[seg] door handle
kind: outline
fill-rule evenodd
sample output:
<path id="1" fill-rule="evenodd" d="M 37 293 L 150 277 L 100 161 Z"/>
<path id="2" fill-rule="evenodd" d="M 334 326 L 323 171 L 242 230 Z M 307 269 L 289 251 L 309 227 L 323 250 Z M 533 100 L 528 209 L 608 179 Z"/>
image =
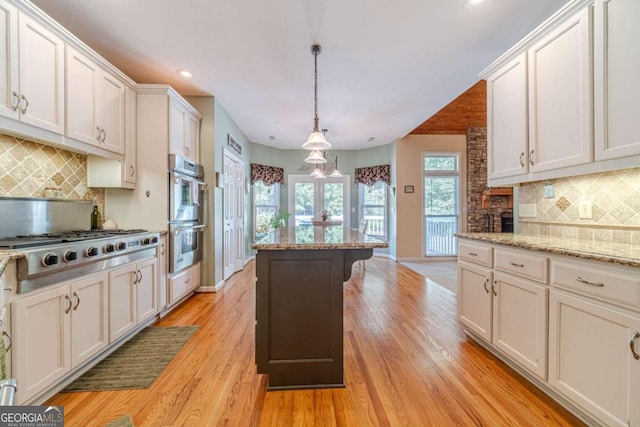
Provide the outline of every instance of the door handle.
<path id="1" fill-rule="evenodd" d="M 522 168 L 523 166 L 524 168 L 525 164 L 523 160 L 525 153 L 523 152 L 521 152 L 519 159 L 519 161 L 521 165 Z"/>
<path id="2" fill-rule="evenodd" d="M 134 284 L 134 285 L 138 283 L 138 276 L 136 272 L 137 271 L 131 271 L 131 272 L 133 275 L 134 279 L 132 284 Z"/>
<path id="3" fill-rule="evenodd" d="M 534 160 L 533 158 L 534 154 L 534 150 L 532 150 L 534 149 L 530 150 L 529 158 L 529 162 L 532 167 L 534 164 Z"/>
<path id="4" fill-rule="evenodd" d="M 12 92 L 12 97 L 13 97 L 15 102 L 13 103 L 12 103 L 11 107 L 13 111 L 17 111 L 18 108 L 20 103 L 20 98 L 17 92 L 15 91 Z"/>
<path id="5" fill-rule="evenodd" d="M 24 115 L 27 111 L 29 106 L 29 102 L 27 98 L 23 95 L 20 95 L 21 99 L 23 100 L 25 104 L 23 108 L 21 108 L 22 115 L 23 113 Z"/>
<path id="6" fill-rule="evenodd" d="M 640 337 L 640 332 L 638 332 L 636 331 L 630 342 L 630 349 L 635 360 L 640 360 L 640 356 L 635 350 L 635 343 Z"/>
<path id="7" fill-rule="evenodd" d="M 76 303 L 72 310 L 76 311 L 77 310 L 80 303 L 80 299 L 76 291 L 75 293 L 75 290 L 73 294 L 76 299 Z"/>
<path id="8" fill-rule="evenodd" d="M 68 302 L 68 306 L 65 311 L 65 314 L 68 314 L 72 308 L 73 304 L 71 298 L 67 295 L 65 293 L 65 298 Z"/>
<path id="9" fill-rule="evenodd" d="M 206 229 L 207 225 L 203 224 L 203 225 L 190 226 L 180 227 L 176 227 L 174 233 L 176 237 L 184 231 L 186 230 L 190 230 L 201 231 L 205 229 Z"/>
<path id="10" fill-rule="evenodd" d="M 491 287 L 492 294 L 495 296 L 499 295 L 495 292 L 494 285 L 497 285 L 497 281 L 494 281 Z"/>
<path id="11" fill-rule="evenodd" d="M 130 165 L 130 177 L 133 177 L 135 173 L 135 169 L 134 169 L 133 165 Z"/>
<path id="12" fill-rule="evenodd" d="M 487 287 L 489 280 L 489 278 L 487 278 L 484 283 L 483 285 L 484 289 L 487 294 L 489 293 L 489 289 Z"/>

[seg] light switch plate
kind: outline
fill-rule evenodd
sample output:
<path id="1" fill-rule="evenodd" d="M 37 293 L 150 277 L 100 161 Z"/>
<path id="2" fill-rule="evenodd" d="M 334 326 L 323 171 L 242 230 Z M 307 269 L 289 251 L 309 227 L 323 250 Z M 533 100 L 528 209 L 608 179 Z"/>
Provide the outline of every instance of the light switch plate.
<path id="1" fill-rule="evenodd" d="M 553 184 L 548 184 L 544 186 L 544 197 L 547 198 L 553 198 L 554 196 L 554 188 Z"/>
<path id="2" fill-rule="evenodd" d="M 518 213 L 519 217 L 526 218 L 533 218 L 537 216 L 536 208 L 536 204 L 534 203 L 523 203 L 518 205 Z"/>

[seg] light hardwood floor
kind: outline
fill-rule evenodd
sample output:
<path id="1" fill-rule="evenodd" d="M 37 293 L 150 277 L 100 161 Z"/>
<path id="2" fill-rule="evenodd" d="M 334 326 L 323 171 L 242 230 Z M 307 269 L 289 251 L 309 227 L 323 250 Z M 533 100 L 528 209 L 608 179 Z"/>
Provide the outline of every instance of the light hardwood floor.
<path id="1" fill-rule="evenodd" d="M 384 258 L 367 260 L 366 271 L 356 264 L 351 280 L 345 284 L 344 360 L 346 389 L 266 392 L 266 377 L 257 374 L 254 363 L 255 263 L 248 264 L 245 270 L 234 275 L 221 292 L 197 294 L 160 321 L 158 325 L 201 325 L 200 329 L 150 388 L 123 391 L 59 393 L 46 403 L 65 406 L 66 426 L 101 426 L 127 413 L 137 426 L 436 426 L 575 426 L 583 424 L 509 368 L 465 336 L 455 320 L 455 295 L 400 264 Z"/>

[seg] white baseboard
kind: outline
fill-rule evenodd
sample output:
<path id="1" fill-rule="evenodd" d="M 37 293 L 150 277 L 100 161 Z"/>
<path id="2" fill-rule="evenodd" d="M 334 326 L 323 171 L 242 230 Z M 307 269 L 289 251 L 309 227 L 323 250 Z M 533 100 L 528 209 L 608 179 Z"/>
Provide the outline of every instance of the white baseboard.
<path id="1" fill-rule="evenodd" d="M 425 258 L 423 257 L 413 258 L 413 257 L 411 258 L 398 258 L 397 261 L 400 262 L 420 262 L 425 261 Z"/>
<path id="2" fill-rule="evenodd" d="M 218 292 L 225 284 L 224 280 L 219 281 L 216 285 L 202 285 L 197 288 L 196 288 L 195 292 L 199 293 L 202 292 L 202 293 L 209 292 Z"/>
<path id="3" fill-rule="evenodd" d="M 373 255 L 375 257 L 379 257 L 388 258 L 394 260 L 395 260 L 395 257 L 390 254 L 386 253 L 378 253 L 374 252 Z"/>
<path id="4" fill-rule="evenodd" d="M 250 262 L 253 260 L 255 260 L 255 255 L 251 256 L 249 258 L 245 259 L 244 264 L 245 266 Z"/>

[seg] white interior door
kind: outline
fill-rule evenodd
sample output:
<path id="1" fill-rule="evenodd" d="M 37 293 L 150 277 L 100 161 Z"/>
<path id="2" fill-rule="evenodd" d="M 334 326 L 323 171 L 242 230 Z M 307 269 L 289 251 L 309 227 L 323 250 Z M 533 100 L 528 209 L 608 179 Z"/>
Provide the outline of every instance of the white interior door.
<path id="1" fill-rule="evenodd" d="M 244 251 L 244 187 L 245 182 L 244 165 L 240 162 L 236 162 L 234 165 L 234 227 L 234 272 L 239 271 L 243 269 L 245 256 Z"/>
<path id="2" fill-rule="evenodd" d="M 224 221 L 223 230 L 223 277 L 226 281 L 234 272 L 234 258 L 233 254 L 234 230 L 235 225 L 233 212 L 234 186 L 234 161 L 225 154 L 223 162 L 224 187 L 223 188 L 223 217 Z"/>
<path id="3" fill-rule="evenodd" d="M 245 215 L 244 208 L 244 172 L 245 168 L 244 164 L 230 154 L 225 152 L 224 156 L 223 165 L 224 184 L 223 191 L 223 212 L 224 216 L 223 237 L 223 277 L 226 281 L 234 272 L 244 269 L 244 219 Z"/>

